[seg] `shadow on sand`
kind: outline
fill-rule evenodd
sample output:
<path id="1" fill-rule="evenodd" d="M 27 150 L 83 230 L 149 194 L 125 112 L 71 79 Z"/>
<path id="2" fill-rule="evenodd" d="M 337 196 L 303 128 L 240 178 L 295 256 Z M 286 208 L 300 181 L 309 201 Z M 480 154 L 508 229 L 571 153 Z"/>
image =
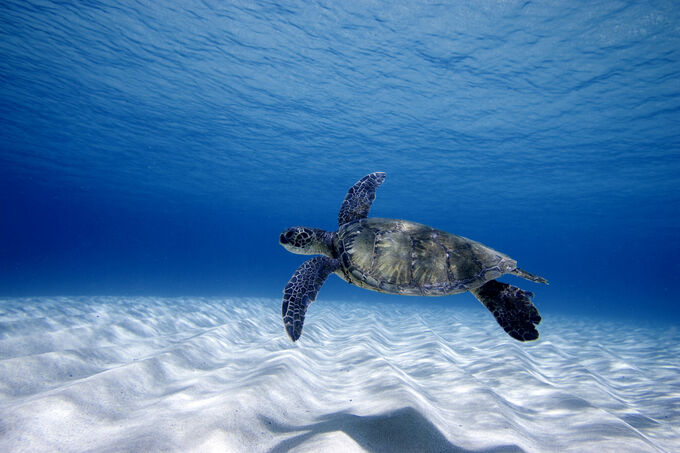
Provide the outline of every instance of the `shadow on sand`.
<path id="1" fill-rule="evenodd" d="M 272 449 L 270 453 L 287 452 L 311 440 L 316 436 L 326 433 L 341 431 L 350 437 L 365 450 L 372 453 L 417 452 L 457 452 L 493 453 L 508 452 L 519 453 L 525 451 L 515 445 L 504 445 L 482 450 L 467 450 L 452 444 L 431 422 L 412 407 L 405 407 L 392 412 L 368 416 L 359 416 L 344 412 L 336 412 L 320 418 L 316 423 L 299 426 L 281 425 L 266 417 L 260 417 L 261 421 L 269 426 L 272 432 L 283 433 L 300 433 L 281 442 Z"/>

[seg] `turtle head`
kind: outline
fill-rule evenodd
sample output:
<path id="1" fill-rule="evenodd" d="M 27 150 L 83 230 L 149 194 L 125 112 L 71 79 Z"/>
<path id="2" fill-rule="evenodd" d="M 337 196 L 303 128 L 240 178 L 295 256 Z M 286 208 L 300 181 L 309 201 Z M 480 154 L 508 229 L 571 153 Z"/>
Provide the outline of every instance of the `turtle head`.
<path id="1" fill-rule="evenodd" d="M 307 255 L 312 255 L 321 254 L 331 256 L 332 238 L 333 234 L 320 229 L 297 226 L 286 229 L 279 235 L 279 244 L 292 253 Z"/>

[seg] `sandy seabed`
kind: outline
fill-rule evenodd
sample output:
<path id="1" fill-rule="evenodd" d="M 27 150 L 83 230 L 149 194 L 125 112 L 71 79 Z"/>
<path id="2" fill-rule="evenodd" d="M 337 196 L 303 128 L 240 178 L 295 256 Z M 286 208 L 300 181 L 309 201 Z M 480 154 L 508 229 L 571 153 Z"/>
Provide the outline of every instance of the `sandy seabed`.
<path id="1" fill-rule="evenodd" d="M 334 452 L 521 452 L 594 451 L 637 452 L 680 451 L 680 332 L 674 327 L 644 327 L 544 313 L 540 341 L 526 345 L 508 338 L 482 306 L 462 309 L 448 305 L 380 304 L 319 300 L 310 307 L 302 339 L 294 345 L 285 335 L 280 316 L 280 299 L 132 298 L 33 298 L 0 300 L 0 452 L 166 451 L 237 452 L 329 451 Z"/>

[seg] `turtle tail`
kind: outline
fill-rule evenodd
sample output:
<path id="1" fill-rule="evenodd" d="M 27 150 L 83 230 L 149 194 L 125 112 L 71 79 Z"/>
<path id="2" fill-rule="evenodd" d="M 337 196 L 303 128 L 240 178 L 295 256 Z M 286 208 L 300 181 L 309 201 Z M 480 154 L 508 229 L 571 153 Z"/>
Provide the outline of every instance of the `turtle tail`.
<path id="1" fill-rule="evenodd" d="M 539 283 L 548 284 L 548 281 L 544 278 L 530 273 L 522 269 L 518 268 L 515 269 L 515 270 L 510 273 L 512 274 L 528 280 Z"/>

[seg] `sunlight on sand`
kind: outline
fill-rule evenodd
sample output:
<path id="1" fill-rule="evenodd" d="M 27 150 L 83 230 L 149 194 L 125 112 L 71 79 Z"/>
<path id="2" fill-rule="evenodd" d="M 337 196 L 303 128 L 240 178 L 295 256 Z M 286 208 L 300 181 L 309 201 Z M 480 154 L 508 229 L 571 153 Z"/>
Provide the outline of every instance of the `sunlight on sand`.
<path id="1" fill-rule="evenodd" d="M 290 451 L 586 451 L 673 451 L 679 444 L 680 333 L 671 327 L 662 332 L 645 327 L 591 321 L 543 312 L 540 341 L 524 345 L 509 338 L 481 306 L 462 310 L 446 305 L 364 304 L 323 300 L 310 307 L 302 339 L 293 345 L 284 332 L 280 316 L 280 299 L 103 298 L 8 299 L 0 301 L 0 451 L 7 451 Z"/>

